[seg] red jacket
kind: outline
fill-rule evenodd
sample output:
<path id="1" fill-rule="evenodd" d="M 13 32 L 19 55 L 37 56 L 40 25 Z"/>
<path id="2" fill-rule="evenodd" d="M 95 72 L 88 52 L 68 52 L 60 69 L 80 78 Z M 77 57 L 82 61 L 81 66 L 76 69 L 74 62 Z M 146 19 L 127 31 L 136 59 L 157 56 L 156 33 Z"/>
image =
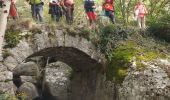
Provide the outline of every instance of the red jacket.
<path id="1" fill-rule="evenodd" d="M 103 7 L 104 10 L 109 11 L 114 11 L 114 7 L 112 3 L 104 3 L 102 7 Z"/>

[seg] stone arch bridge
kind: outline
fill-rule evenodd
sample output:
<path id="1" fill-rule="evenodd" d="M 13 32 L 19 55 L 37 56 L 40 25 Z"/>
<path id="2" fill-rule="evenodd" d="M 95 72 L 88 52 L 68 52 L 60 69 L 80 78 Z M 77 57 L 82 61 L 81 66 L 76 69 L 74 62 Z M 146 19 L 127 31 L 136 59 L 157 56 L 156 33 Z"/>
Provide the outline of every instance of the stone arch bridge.
<path id="1" fill-rule="evenodd" d="M 9 56 L 4 59 L 2 63 L 0 63 L 1 73 L 0 77 L 4 77 L 2 81 L 1 79 L 0 85 L 0 89 L 2 93 L 3 92 L 13 93 L 13 89 L 14 89 L 12 84 L 13 76 L 13 70 L 22 63 L 24 63 L 34 58 L 34 57 L 38 57 L 53 58 L 53 62 L 57 61 L 61 61 L 67 64 L 75 70 L 79 70 L 84 71 L 93 69 L 98 68 L 103 68 L 105 65 L 105 61 L 106 61 L 104 56 L 91 42 L 84 38 L 78 35 L 72 36 L 74 35 L 64 34 L 62 30 L 56 30 L 53 34 L 46 31 L 42 31 L 42 33 L 38 33 L 33 35 L 33 36 L 25 38 L 14 48 L 9 48 L 7 49 Z M 9 81 L 5 83 L 3 82 L 7 80 L 12 80 L 10 81 Z M 4 86 L 9 88 L 5 89 L 4 90 Z"/>

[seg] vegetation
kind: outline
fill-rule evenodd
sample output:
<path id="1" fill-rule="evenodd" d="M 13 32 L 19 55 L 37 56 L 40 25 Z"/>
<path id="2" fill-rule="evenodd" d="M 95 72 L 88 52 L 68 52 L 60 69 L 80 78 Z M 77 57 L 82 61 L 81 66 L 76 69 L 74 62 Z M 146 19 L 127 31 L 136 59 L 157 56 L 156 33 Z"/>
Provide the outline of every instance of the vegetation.
<path id="1" fill-rule="evenodd" d="M 2 94 L 0 94 L 0 100 L 16 100 L 18 99 L 14 96 L 10 95 L 6 93 Z"/>
<path id="2" fill-rule="evenodd" d="M 21 33 L 20 30 L 18 30 L 10 29 L 6 31 L 5 38 L 7 45 L 4 47 L 9 47 L 10 48 L 14 47 L 19 43 L 22 38 L 23 37 L 19 34 Z"/>
<path id="3" fill-rule="evenodd" d="M 164 40 L 168 42 L 170 42 L 170 13 L 169 15 L 165 15 L 151 23 L 148 29 L 152 35 L 156 37 L 157 38 Z"/>
<path id="4" fill-rule="evenodd" d="M 101 51 L 105 54 L 107 59 L 108 59 L 108 65 L 106 69 L 106 73 L 107 79 L 108 80 L 114 81 L 116 83 L 122 83 L 124 79 L 128 73 L 128 70 L 134 60 L 136 63 L 136 70 L 143 70 L 147 68 L 147 66 L 142 62 L 149 62 L 159 58 L 167 58 L 167 52 L 163 52 L 162 49 L 165 50 L 165 44 L 160 44 L 162 43 L 161 41 L 157 42 L 155 41 L 159 41 L 153 38 L 148 36 L 142 37 L 142 35 L 137 32 L 139 31 L 135 32 L 133 29 L 118 27 L 120 26 L 109 25 L 101 29 L 100 41 L 99 45 L 98 45 Z"/>

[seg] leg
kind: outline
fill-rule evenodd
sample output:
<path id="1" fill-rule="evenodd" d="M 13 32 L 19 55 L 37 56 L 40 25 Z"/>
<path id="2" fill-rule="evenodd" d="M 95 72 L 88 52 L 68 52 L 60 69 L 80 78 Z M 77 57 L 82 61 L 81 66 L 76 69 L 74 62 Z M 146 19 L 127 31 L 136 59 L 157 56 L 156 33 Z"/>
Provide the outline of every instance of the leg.
<path id="1" fill-rule="evenodd" d="M 92 24 L 92 12 L 86 12 L 86 14 L 87 14 L 90 26 L 89 27 L 91 30 Z"/>
<path id="2" fill-rule="evenodd" d="M 43 6 L 41 4 L 37 6 L 37 15 L 40 22 L 44 21 L 43 20 Z"/>
<path id="3" fill-rule="evenodd" d="M 70 25 L 71 23 L 71 7 L 69 5 L 68 10 L 68 21 Z"/>
<path id="4" fill-rule="evenodd" d="M 69 13 L 68 6 L 65 10 L 65 12 L 66 22 L 69 23 Z"/>
<path id="5" fill-rule="evenodd" d="M 36 19 L 36 9 L 35 5 L 31 5 L 31 9 L 32 17 L 35 21 Z"/>
<path id="6" fill-rule="evenodd" d="M 141 25 L 141 16 L 140 18 L 139 15 L 137 20 L 139 28 L 143 27 Z"/>
<path id="7" fill-rule="evenodd" d="M 51 18 L 53 22 L 55 19 L 55 14 L 51 14 Z"/>
<path id="8" fill-rule="evenodd" d="M 142 28 L 145 29 L 146 28 L 145 23 L 145 17 L 146 16 L 142 17 Z"/>
<path id="9" fill-rule="evenodd" d="M 71 10 L 71 23 L 73 23 L 74 17 L 74 5 L 72 5 Z"/>
<path id="10" fill-rule="evenodd" d="M 114 16 L 114 12 L 112 11 L 107 12 L 109 13 L 109 17 L 112 23 L 114 24 L 115 22 Z"/>

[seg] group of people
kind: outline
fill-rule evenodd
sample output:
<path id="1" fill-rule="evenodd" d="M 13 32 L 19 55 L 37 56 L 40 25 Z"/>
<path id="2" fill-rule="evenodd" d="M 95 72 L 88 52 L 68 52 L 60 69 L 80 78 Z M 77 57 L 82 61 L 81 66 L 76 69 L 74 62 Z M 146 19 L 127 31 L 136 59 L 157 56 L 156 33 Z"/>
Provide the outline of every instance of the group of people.
<path id="1" fill-rule="evenodd" d="M 66 19 L 66 20 L 68 24 L 72 24 L 73 22 L 74 4 L 74 0 L 50 0 L 49 3 L 49 13 L 51 16 L 52 20 L 56 21 L 57 22 L 61 19 L 64 14 Z M 138 0 L 138 3 L 135 5 L 134 12 L 135 17 L 138 23 L 139 28 L 145 28 L 145 15 L 148 13 L 146 8 L 144 4 L 143 5 L 142 0 Z M 40 0 L 27 0 L 31 6 L 31 10 L 33 19 L 37 20 L 41 22 L 43 21 L 43 7 L 44 3 Z M 87 17 L 90 23 L 89 28 L 93 28 L 93 23 L 96 21 L 97 17 L 96 13 L 95 12 L 96 7 L 95 0 L 84 0 L 84 8 L 87 15 Z M 103 0 L 102 9 L 103 13 L 104 11 L 104 16 L 108 17 L 113 24 L 115 23 L 115 18 L 114 7 L 115 3 L 114 5 L 115 0 Z M 16 0 L 11 0 L 10 14 L 14 19 L 18 16 L 17 11 L 15 5 Z M 0 2 L 2 1 L 3 3 L 3 0 L 0 0 Z M 3 4 L 1 3 L 0 3 L 1 5 Z"/>
<path id="2" fill-rule="evenodd" d="M 58 22 L 62 17 L 64 15 L 65 15 L 67 23 L 70 24 L 74 23 L 73 22 L 74 6 L 74 0 L 50 0 L 49 5 L 49 14 L 50 14 L 52 19 Z M 89 28 L 93 28 L 93 23 L 96 21 L 97 17 L 96 13 L 95 12 L 96 7 L 95 0 L 84 0 L 84 8 L 88 18 L 89 22 L 90 23 Z M 145 6 L 142 2 L 142 0 L 138 0 L 138 2 L 135 6 L 134 11 L 136 19 L 137 19 L 138 25 L 141 28 L 145 28 L 145 15 L 147 14 L 147 10 Z M 114 7 L 115 3 L 114 5 L 115 0 L 103 0 L 102 9 L 103 13 L 104 11 L 104 16 L 108 17 L 113 24 L 115 23 L 115 15 L 114 11 L 115 11 Z M 33 18 L 38 19 L 41 21 L 42 21 L 42 12 L 41 14 L 43 7 L 43 2 L 40 0 L 30 0 L 31 2 L 31 6 Z M 40 2 L 37 2 L 38 1 Z"/>

